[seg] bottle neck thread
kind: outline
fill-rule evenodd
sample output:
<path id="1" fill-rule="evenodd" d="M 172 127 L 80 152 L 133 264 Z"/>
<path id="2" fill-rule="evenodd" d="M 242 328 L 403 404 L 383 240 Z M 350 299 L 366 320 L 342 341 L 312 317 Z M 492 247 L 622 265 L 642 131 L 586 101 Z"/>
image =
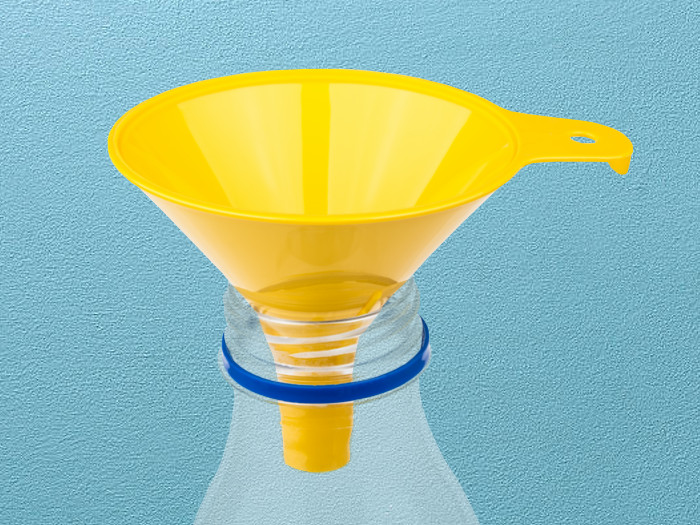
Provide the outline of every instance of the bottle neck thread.
<path id="1" fill-rule="evenodd" d="M 225 341 L 234 359 L 244 368 L 254 374 L 267 379 L 300 384 L 335 384 L 371 378 L 392 371 L 409 361 L 420 348 L 423 328 L 419 315 L 419 294 L 412 278 L 394 294 L 380 311 L 353 318 L 333 321 L 307 322 L 273 317 L 255 312 L 241 295 L 230 285 L 224 297 L 224 309 L 227 323 Z"/>

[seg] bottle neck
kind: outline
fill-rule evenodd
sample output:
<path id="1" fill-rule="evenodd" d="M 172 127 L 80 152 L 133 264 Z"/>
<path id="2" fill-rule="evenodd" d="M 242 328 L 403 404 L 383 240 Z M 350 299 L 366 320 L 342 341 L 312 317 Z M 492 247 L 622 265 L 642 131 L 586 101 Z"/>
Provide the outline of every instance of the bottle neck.
<path id="1" fill-rule="evenodd" d="M 256 376 L 277 382 L 317 386 L 352 382 L 379 376 L 395 370 L 410 360 L 420 348 L 423 340 L 423 324 L 418 314 L 419 297 L 414 282 L 409 280 L 379 312 L 341 320 L 311 322 L 273 317 L 254 312 L 231 286 L 224 297 L 227 322 L 226 343 L 234 363 Z M 290 467 L 309 472 L 326 472 L 342 468 L 348 463 L 356 410 L 352 402 L 330 402 L 321 395 L 323 391 L 312 387 L 303 401 L 288 400 L 279 402 L 280 422 L 284 460 Z"/>
<path id="2" fill-rule="evenodd" d="M 225 334 L 228 347 L 236 361 L 252 373 L 273 380 L 311 384 L 347 382 L 370 378 L 393 370 L 405 363 L 417 353 L 422 340 L 422 325 L 418 312 L 420 300 L 415 282 L 411 278 L 396 292 L 379 312 L 337 321 L 313 322 L 294 321 L 258 314 L 233 287 L 229 286 L 224 298 L 224 308 L 227 325 Z"/>

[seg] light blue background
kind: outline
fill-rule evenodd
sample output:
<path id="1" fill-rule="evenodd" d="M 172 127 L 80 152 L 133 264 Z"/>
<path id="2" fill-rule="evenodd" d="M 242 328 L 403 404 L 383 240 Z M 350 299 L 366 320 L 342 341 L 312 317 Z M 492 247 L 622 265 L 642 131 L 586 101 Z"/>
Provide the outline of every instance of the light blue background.
<path id="1" fill-rule="evenodd" d="M 233 394 L 216 367 L 217 346 L 224 323 L 221 299 L 226 282 L 212 266 L 144 196 L 112 168 L 106 152 L 106 136 L 113 122 L 132 105 L 167 89 L 201 79 L 248 71 L 305 67 L 345 67 L 395 72 L 436 80 L 470 91 L 514 110 L 602 122 L 628 133 L 636 148 L 629 175 L 620 178 L 603 164 L 548 164 L 528 167 L 496 194 L 448 240 L 418 273 L 424 314 L 433 332 L 434 358 L 422 382 L 426 410 L 438 443 L 463 485 L 482 524 L 697 524 L 700 492 L 699 230 L 699 11 L 696 2 L 509 1 L 481 2 L 379 1 L 330 3 L 264 1 L 254 2 L 4 2 L 0 8 L 0 190 L 1 205 L 0 448 L 0 523 L 134 524 L 191 522 L 221 456 L 228 428 Z"/>

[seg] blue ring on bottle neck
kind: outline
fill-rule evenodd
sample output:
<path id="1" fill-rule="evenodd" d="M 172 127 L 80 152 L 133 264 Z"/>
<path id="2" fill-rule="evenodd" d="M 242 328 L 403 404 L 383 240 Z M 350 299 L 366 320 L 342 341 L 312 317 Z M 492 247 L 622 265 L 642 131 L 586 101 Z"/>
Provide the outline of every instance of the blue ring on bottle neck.
<path id="1" fill-rule="evenodd" d="M 390 372 L 368 379 L 346 383 L 325 385 L 304 385 L 280 382 L 267 379 L 254 374 L 240 366 L 233 358 L 226 344 L 225 337 L 222 337 L 222 346 L 223 366 L 230 378 L 240 386 L 254 393 L 274 400 L 293 403 L 308 404 L 330 404 L 350 402 L 377 396 L 399 388 L 419 375 L 426 367 L 430 357 L 429 334 L 427 325 L 421 316 L 423 330 L 421 347 L 417 353 L 408 361 Z"/>

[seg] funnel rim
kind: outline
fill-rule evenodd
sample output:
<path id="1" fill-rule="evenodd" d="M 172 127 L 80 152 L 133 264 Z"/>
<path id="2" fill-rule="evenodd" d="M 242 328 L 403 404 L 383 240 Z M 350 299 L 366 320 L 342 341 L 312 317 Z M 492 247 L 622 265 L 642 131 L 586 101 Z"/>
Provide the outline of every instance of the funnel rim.
<path id="1" fill-rule="evenodd" d="M 390 221 L 423 216 L 459 207 L 487 196 L 506 183 L 521 166 L 517 165 L 519 136 L 509 119 L 507 110 L 482 97 L 443 83 L 401 74 L 354 69 L 283 69 L 236 74 L 203 80 L 179 86 L 156 95 L 136 105 L 121 116 L 114 124 L 108 135 L 108 154 L 115 167 L 129 181 L 148 194 L 191 209 L 245 220 L 303 225 L 328 225 L 355 224 Z M 500 174 L 494 178 L 494 183 L 460 197 L 422 206 L 367 213 L 315 215 L 251 211 L 222 206 L 195 199 L 187 198 L 154 183 L 131 166 L 121 153 L 118 140 L 129 125 L 165 104 L 173 104 L 199 96 L 245 87 L 295 82 L 332 81 L 395 88 L 430 96 L 471 109 L 478 108 L 493 117 L 493 123 L 508 135 L 514 150 L 507 165 L 500 169 Z"/>

